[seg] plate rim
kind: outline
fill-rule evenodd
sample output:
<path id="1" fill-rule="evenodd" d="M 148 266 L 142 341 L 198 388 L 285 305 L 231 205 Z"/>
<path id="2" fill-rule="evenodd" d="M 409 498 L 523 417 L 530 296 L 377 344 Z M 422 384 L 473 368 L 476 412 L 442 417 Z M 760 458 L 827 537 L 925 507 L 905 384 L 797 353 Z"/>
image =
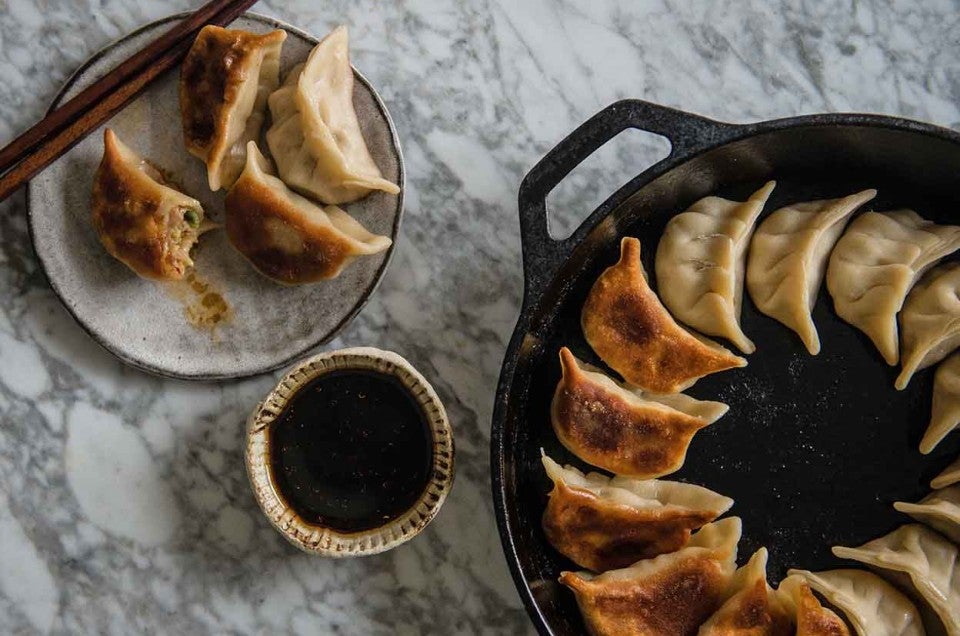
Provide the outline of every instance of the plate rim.
<path id="1" fill-rule="evenodd" d="M 392 260 L 399 236 L 404 210 L 406 185 L 405 163 L 396 126 L 382 98 L 366 77 L 351 63 L 355 79 L 365 86 L 385 120 L 390 133 L 391 143 L 398 162 L 399 179 L 395 218 L 391 230 L 391 243 L 380 266 L 375 273 L 372 280 L 356 302 L 337 323 L 315 340 L 277 361 L 256 365 L 238 372 L 183 372 L 131 356 L 114 345 L 80 317 L 64 296 L 59 286 L 51 277 L 42 251 L 38 249 L 34 226 L 34 212 L 32 204 L 34 180 L 28 182 L 25 193 L 26 216 L 29 238 L 41 273 L 60 303 L 86 334 L 102 348 L 125 364 L 156 376 L 184 380 L 209 381 L 239 379 L 261 375 L 289 365 L 305 354 L 329 342 L 341 333 L 363 309 L 379 286 Z M 145 32 L 188 17 L 192 12 L 179 12 L 147 23 L 112 41 L 91 55 L 70 74 L 56 93 L 45 112 L 45 117 L 56 107 L 85 71 L 119 45 Z M 282 20 L 248 10 L 239 16 L 278 29 L 282 29 L 316 45 L 320 39 Z"/>

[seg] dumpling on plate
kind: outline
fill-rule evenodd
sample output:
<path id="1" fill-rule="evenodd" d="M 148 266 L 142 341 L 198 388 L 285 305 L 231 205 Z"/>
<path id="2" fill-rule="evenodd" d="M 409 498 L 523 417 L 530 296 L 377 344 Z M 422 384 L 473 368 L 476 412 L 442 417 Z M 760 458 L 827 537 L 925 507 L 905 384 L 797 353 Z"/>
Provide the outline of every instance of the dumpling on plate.
<path id="1" fill-rule="evenodd" d="M 960 457 L 959 457 L 936 477 L 931 482 L 931 487 L 935 489 L 944 488 L 953 484 L 960 483 Z"/>
<path id="2" fill-rule="evenodd" d="M 347 203 L 357 200 L 378 189 L 394 195 L 399 192 L 399 186 L 383 178 L 366 145 L 353 104 L 354 73 L 349 60 L 347 28 L 342 25 L 328 35 L 311 51 L 305 64 L 299 65 L 288 74 L 282 86 L 268 98 L 273 122 L 266 135 L 268 146 L 283 181 L 294 190 L 327 204 Z"/>
<path id="3" fill-rule="evenodd" d="M 905 301 L 901 317 L 902 341 L 902 368 L 895 385 L 899 391 L 905 388 L 915 372 L 938 363 L 960 345 L 960 263 L 947 263 L 930 271 L 917 283 Z"/>
<path id="4" fill-rule="evenodd" d="M 554 548 L 579 566 L 598 572 L 625 567 L 638 561 L 681 549 L 689 542 L 691 532 L 716 519 L 733 505 L 733 500 L 703 487 L 674 481 L 658 480 L 640 480 L 618 476 L 612 478 L 592 472 L 585 475 L 570 464 L 562 467 L 543 453 L 542 461 L 547 474 L 554 484 L 542 521 L 547 539 Z"/>
<path id="5" fill-rule="evenodd" d="M 560 350 L 562 377 L 555 391 L 551 407 L 551 424 L 561 443 L 583 461 L 617 474 L 644 479 L 661 476 L 677 471 L 683 464 L 688 447 L 695 433 L 719 419 L 728 409 L 727 405 L 717 402 L 701 401 L 682 394 L 659 395 L 647 394 L 620 385 L 603 373 L 579 362 L 567 347 Z"/>
<path id="6" fill-rule="evenodd" d="M 674 393 L 689 387 L 700 377 L 733 368 L 746 366 L 747 362 L 716 343 L 695 335 L 677 324 L 649 286 L 640 259 L 640 243 L 636 238 L 624 237 L 621 242 L 620 261 L 604 271 L 593 285 L 582 310 L 581 323 L 586 340 L 603 361 L 622 376 L 629 383 L 652 393 Z"/>
<path id="7" fill-rule="evenodd" d="M 846 569 L 817 572 L 790 569 L 789 575 L 802 577 L 812 589 L 819 593 L 833 606 L 842 611 L 859 636 L 926 636 L 920 615 L 913 603 L 894 587 L 875 574 L 862 570 Z"/>
<path id="8" fill-rule="evenodd" d="M 752 239 L 746 273 L 747 288 L 754 303 L 759 310 L 796 332 L 811 354 L 816 355 L 820 350 L 820 340 L 811 315 L 824 277 L 828 259 L 848 220 L 858 208 L 876 196 L 876 190 L 870 189 L 841 198 L 795 203 L 776 210 L 760 224 Z"/>
<path id="9" fill-rule="evenodd" d="M 766 570 L 768 555 L 766 548 L 760 548 L 750 559 L 747 564 L 736 571 L 726 593 L 727 598 L 723 604 L 699 629 L 698 636 L 794 636 L 793 622 L 779 598 L 767 583 Z"/>
<path id="10" fill-rule="evenodd" d="M 955 543 L 960 545 L 960 484 L 956 484 L 933 491 L 918 503 L 894 502 L 895 509 L 906 514 L 938 531 Z"/>
<path id="11" fill-rule="evenodd" d="M 813 593 L 810 587 L 800 576 L 789 576 L 779 584 L 776 593 L 778 598 L 793 620 L 796 627 L 796 636 L 850 636 L 850 630 L 844 621 L 831 610 L 822 606 Z"/>
<path id="12" fill-rule="evenodd" d="M 937 533 L 919 524 L 907 524 L 888 534 L 856 548 L 836 546 L 832 551 L 837 557 L 855 560 L 879 569 L 886 576 L 903 589 L 913 589 L 926 604 L 935 612 L 949 636 L 960 636 L 960 569 L 958 547 Z"/>
<path id="13" fill-rule="evenodd" d="M 911 210 L 898 210 L 890 212 L 866 212 L 852 222 L 836 245 L 831 255 L 826 276 L 827 286 L 837 313 L 843 320 L 864 332 L 874 343 L 887 363 L 894 366 L 899 360 L 897 316 L 909 291 L 924 272 L 942 258 L 960 248 L 960 227 L 939 225 L 924 219 Z"/>
<path id="14" fill-rule="evenodd" d="M 573 591 L 588 631 L 595 636 L 622 636 L 633 635 L 656 636 L 695 635 L 699 627 L 722 604 L 736 565 L 737 546 L 742 532 L 741 519 L 733 517 L 706 525 L 692 537 L 687 546 L 679 551 L 640 561 L 628 568 L 613 570 L 597 575 L 587 572 L 562 572 L 559 581 Z"/>
<path id="15" fill-rule="evenodd" d="M 185 143 L 188 151 L 206 163 L 209 187 L 214 191 L 231 186 L 244 168 L 246 143 L 258 137 L 264 120 L 268 96 L 279 86 L 279 68 L 281 48 L 287 33 L 281 30 L 260 34 L 208 25 L 200 31 L 181 67 L 179 98 Z"/>
<path id="16" fill-rule="evenodd" d="M 180 280 L 193 265 L 190 252 L 204 228 L 204 212 L 199 202 L 167 185 L 159 171 L 121 142 L 112 130 L 107 128 L 104 135 L 104 154 L 94 178 L 91 217 L 93 226 L 106 250 L 141 277 L 157 280 Z"/>
<path id="17" fill-rule="evenodd" d="M 927 429 L 920 443 L 920 451 L 925 454 L 929 453 L 948 435 L 960 426 L 960 352 L 948 356 L 938 367 L 935 373 L 932 398 L 931 419 Z"/>
<path id="18" fill-rule="evenodd" d="M 742 302 L 746 253 L 754 225 L 775 185 L 771 180 L 744 202 L 733 201 L 714 196 L 702 198 L 669 221 L 658 244 L 655 261 L 655 269 L 659 297 L 675 318 L 703 334 L 727 339 L 745 353 L 752 353 L 756 346 L 743 332 L 739 324 Z"/>
<path id="19" fill-rule="evenodd" d="M 269 173 L 269 165 L 253 141 L 248 144 L 246 165 L 241 175 L 229 192 L 225 200 L 226 229 L 230 242 L 264 275 L 281 283 L 294 284 L 308 283 L 336 277 L 346 265 L 359 256 L 376 254 L 385 250 L 391 245 L 391 239 L 370 232 L 343 210 L 335 206 L 322 207 L 288 189 L 281 180 Z"/>

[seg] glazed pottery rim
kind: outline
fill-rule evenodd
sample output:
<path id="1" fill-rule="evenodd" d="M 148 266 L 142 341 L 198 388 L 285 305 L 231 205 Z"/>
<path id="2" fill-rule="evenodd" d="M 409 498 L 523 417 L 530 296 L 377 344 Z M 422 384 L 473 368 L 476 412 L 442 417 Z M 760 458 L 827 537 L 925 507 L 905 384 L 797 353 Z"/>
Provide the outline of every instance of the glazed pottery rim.
<path id="1" fill-rule="evenodd" d="M 371 347 L 354 347 L 321 353 L 303 360 L 286 373 L 248 418 L 244 456 L 248 477 L 258 505 L 271 524 L 292 544 L 307 553 L 336 558 L 372 555 L 389 550 L 415 537 L 436 517 L 452 486 L 454 471 L 454 444 L 451 426 L 442 402 L 429 382 L 405 359 L 396 353 Z M 298 390 L 317 378 L 336 370 L 369 370 L 389 375 L 400 381 L 422 410 L 432 437 L 432 465 L 429 479 L 417 501 L 403 513 L 380 526 L 356 532 L 344 532 L 306 522 L 282 498 L 274 481 L 270 467 L 269 429 Z"/>
<path id="2" fill-rule="evenodd" d="M 391 243 L 385 253 L 383 261 L 372 277 L 370 283 L 354 304 L 337 323 L 310 343 L 301 346 L 279 360 L 272 360 L 265 364 L 256 365 L 238 372 L 186 372 L 162 366 L 140 356 L 130 355 L 115 344 L 97 328 L 79 315 L 58 284 L 50 275 L 43 250 L 39 249 L 34 226 L 35 220 L 32 190 L 34 181 L 28 182 L 25 193 L 25 204 L 29 238 L 41 273 L 61 304 L 78 326 L 98 345 L 125 364 L 157 376 L 185 380 L 210 381 L 246 378 L 270 372 L 290 364 L 309 351 L 329 342 L 349 326 L 366 305 L 379 286 L 392 260 L 399 237 L 405 203 L 406 183 L 406 170 L 397 128 L 382 98 L 366 77 L 351 64 L 355 79 L 363 85 L 373 99 L 389 130 L 392 149 L 396 156 L 399 188 L 390 235 Z M 146 32 L 190 16 L 192 12 L 180 12 L 147 23 L 129 32 L 95 52 L 70 74 L 51 101 L 46 113 L 48 115 L 64 98 L 66 94 L 92 66 L 118 46 Z M 239 16 L 270 27 L 283 30 L 316 45 L 320 39 L 282 20 L 247 10 Z"/>

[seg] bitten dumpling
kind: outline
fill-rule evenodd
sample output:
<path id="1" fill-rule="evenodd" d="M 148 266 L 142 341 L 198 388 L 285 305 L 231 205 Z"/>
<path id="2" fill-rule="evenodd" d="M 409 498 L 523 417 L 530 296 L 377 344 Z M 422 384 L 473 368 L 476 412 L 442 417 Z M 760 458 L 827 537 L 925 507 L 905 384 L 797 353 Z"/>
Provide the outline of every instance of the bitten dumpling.
<path id="1" fill-rule="evenodd" d="M 913 603 L 904 595 L 877 575 L 862 570 L 844 569 L 813 573 L 805 570 L 790 570 L 788 575 L 802 577 L 812 588 L 823 596 L 830 604 L 843 612 L 859 636 L 926 636 L 920 615 Z"/>
<path id="2" fill-rule="evenodd" d="M 673 217 L 668 223 L 659 242 L 655 260 L 655 271 L 660 299 L 676 319 L 704 334 L 728 339 L 744 353 L 752 353 L 756 346 L 743 332 L 739 324 L 742 304 L 746 252 L 755 223 L 775 185 L 771 180 L 744 202 L 732 201 L 714 196 L 703 197 L 685 211 Z"/>
<path id="3" fill-rule="evenodd" d="M 666 475 L 682 468 L 689 444 L 697 431 L 719 419 L 729 408 L 720 402 L 700 401 L 683 394 L 645 395 L 618 384 L 603 373 L 581 364 L 565 346 L 560 352 L 562 377 L 556 388 L 551 407 L 551 424 L 561 443 L 583 461 L 617 474 L 644 479 Z"/>
<path id="4" fill-rule="evenodd" d="M 742 532 L 740 518 L 733 517 L 709 524 L 693 535 L 688 545 L 680 551 L 641 561 L 627 568 L 609 571 L 599 575 L 583 572 L 562 572 L 559 581 L 573 591 L 588 631 L 595 636 L 693 636 L 699 627 L 722 603 L 736 565 L 737 546 Z"/>
<path id="5" fill-rule="evenodd" d="M 953 485 L 933 491 L 918 503 L 894 502 L 895 509 L 909 515 L 918 521 L 932 527 L 955 543 L 960 545 L 960 485 Z"/>
<path id="6" fill-rule="evenodd" d="M 820 340 L 811 316 L 823 280 L 828 259 L 850 216 L 862 205 L 875 197 L 877 190 L 866 190 L 843 198 L 791 204 L 775 211 L 763 221 L 754 234 L 751 244 L 746 276 L 748 290 L 754 303 L 761 312 L 777 320 L 797 333 L 811 354 L 816 355 L 820 350 Z"/>
<path id="7" fill-rule="evenodd" d="M 281 30 L 260 34 L 208 25 L 199 32 L 181 68 L 179 98 L 185 143 L 188 151 L 206 163 L 209 187 L 214 191 L 231 186 L 243 170 L 247 142 L 257 139 L 264 121 L 268 96 L 279 86 L 279 68 L 281 48 L 287 33 Z"/>
<path id="8" fill-rule="evenodd" d="M 929 454 L 945 437 L 960 426 L 960 352 L 951 355 L 940 364 L 935 373 L 932 400 L 931 419 L 927 429 L 920 443 L 920 451 L 925 454 Z"/>
<path id="9" fill-rule="evenodd" d="M 747 564 L 737 570 L 726 593 L 727 598 L 721 607 L 699 629 L 698 636 L 794 636 L 793 622 L 776 593 L 767 585 L 766 570 L 768 555 L 766 548 L 760 548 L 750 559 Z"/>
<path id="10" fill-rule="evenodd" d="M 895 365 L 899 361 L 897 316 L 909 291 L 924 272 L 942 258 L 960 248 L 960 227 L 939 225 L 924 219 L 911 210 L 899 210 L 885 213 L 868 212 L 861 215 L 850 224 L 831 254 L 826 276 L 827 286 L 837 313 L 843 320 L 864 332 L 873 342 L 889 365 Z"/>
<path id="11" fill-rule="evenodd" d="M 845 622 L 831 610 L 823 607 L 813 593 L 810 587 L 802 578 L 795 576 L 789 576 L 778 585 L 776 593 L 782 605 L 786 608 L 796 627 L 796 636 L 850 636 L 850 632 Z"/>
<path id="12" fill-rule="evenodd" d="M 168 186 L 159 171 L 121 142 L 109 127 L 104 133 L 104 154 L 94 179 L 92 198 L 92 224 L 106 250 L 141 277 L 158 280 L 180 280 L 193 263 L 189 253 L 203 230 L 204 212 L 198 201 Z"/>
<path id="13" fill-rule="evenodd" d="M 902 368 L 894 386 L 900 391 L 905 388 L 915 372 L 938 363 L 960 345 L 960 263 L 948 263 L 931 270 L 916 285 L 907 298 L 901 314 L 902 346 Z"/>
<path id="14" fill-rule="evenodd" d="M 305 64 L 296 66 L 286 78 L 283 85 L 268 98 L 273 122 L 265 137 L 282 180 L 294 190 L 328 204 L 346 203 L 360 199 L 373 190 L 381 190 L 393 194 L 400 192 L 397 185 L 383 178 L 366 145 L 353 104 L 354 73 L 349 60 L 347 28 L 342 25 L 324 38 L 311 52 Z"/>
<path id="15" fill-rule="evenodd" d="M 856 548 L 835 546 L 832 551 L 837 557 L 855 560 L 880 569 L 903 588 L 911 586 L 937 615 L 949 636 L 960 636 L 960 569 L 958 547 L 932 530 L 918 524 L 907 524 L 889 534 Z"/>
<path id="16" fill-rule="evenodd" d="M 960 483 L 960 457 L 959 457 L 936 477 L 931 482 L 931 488 L 938 489 L 943 488 L 955 484 Z"/>
<path id="17" fill-rule="evenodd" d="M 626 567 L 640 560 L 679 550 L 687 544 L 693 531 L 716 519 L 733 505 L 733 500 L 700 486 L 667 480 L 640 480 L 618 476 L 612 478 L 596 473 L 584 474 L 572 466 L 562 467 L 544 454 L 542 460 L 546 473 L 554 484 L 542 521 L 546 536 L 552 546 L 579 566 L 598 572 Z"/>
<path id="18" fill-rule="evenodd" d="M 640 243 L 636 238 L 624 237 L 621 242 L 621 254 L 619 262 L 605 270 L 593 285 L 582 310 L 581 323 L 586 340 L 602 360 L 631 384 L 652 393 L 675 393 L 688 387 L 703 376 L 733 368 L 746 366 L 747 362 L 716 343 L 694 335 L 676 323 L 648 285 L 640 259 Z"/>
<path id="19" fill-rule="evenodd" d="M 282 181 L 268 172 L 269 165 L 254 143 L 249 142 L 245 170 L 229 192 L 225 202 L 226 230 L 231 243 L 263 274 L 279 282 L 290 284 L 308 283 L 336 277 L 349 262 L 359 256 L 376 254 L 385 250 L 392 244 L 389 238 L 371 233 L 344 211 L 334 206 L 321 207 L 287 188 Z"/>

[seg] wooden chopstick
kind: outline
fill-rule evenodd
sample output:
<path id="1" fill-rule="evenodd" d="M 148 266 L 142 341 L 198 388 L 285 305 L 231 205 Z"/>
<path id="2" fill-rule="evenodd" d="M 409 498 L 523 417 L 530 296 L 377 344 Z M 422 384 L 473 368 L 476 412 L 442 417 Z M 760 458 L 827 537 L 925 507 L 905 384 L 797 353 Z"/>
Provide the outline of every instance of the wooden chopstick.
<path id="1" fill-rule="evenodd" d="M 0 201 L 5 199 L 27 181 L 71 148 L 136 97 L 157 77 L 180 62 L 188 51 L 196 35 L 203 26 L 210 24 L 226 26 L 257 0 L 212 0 L 169 30 L 70 100 L 63 104 L 0 151 Z"/>

